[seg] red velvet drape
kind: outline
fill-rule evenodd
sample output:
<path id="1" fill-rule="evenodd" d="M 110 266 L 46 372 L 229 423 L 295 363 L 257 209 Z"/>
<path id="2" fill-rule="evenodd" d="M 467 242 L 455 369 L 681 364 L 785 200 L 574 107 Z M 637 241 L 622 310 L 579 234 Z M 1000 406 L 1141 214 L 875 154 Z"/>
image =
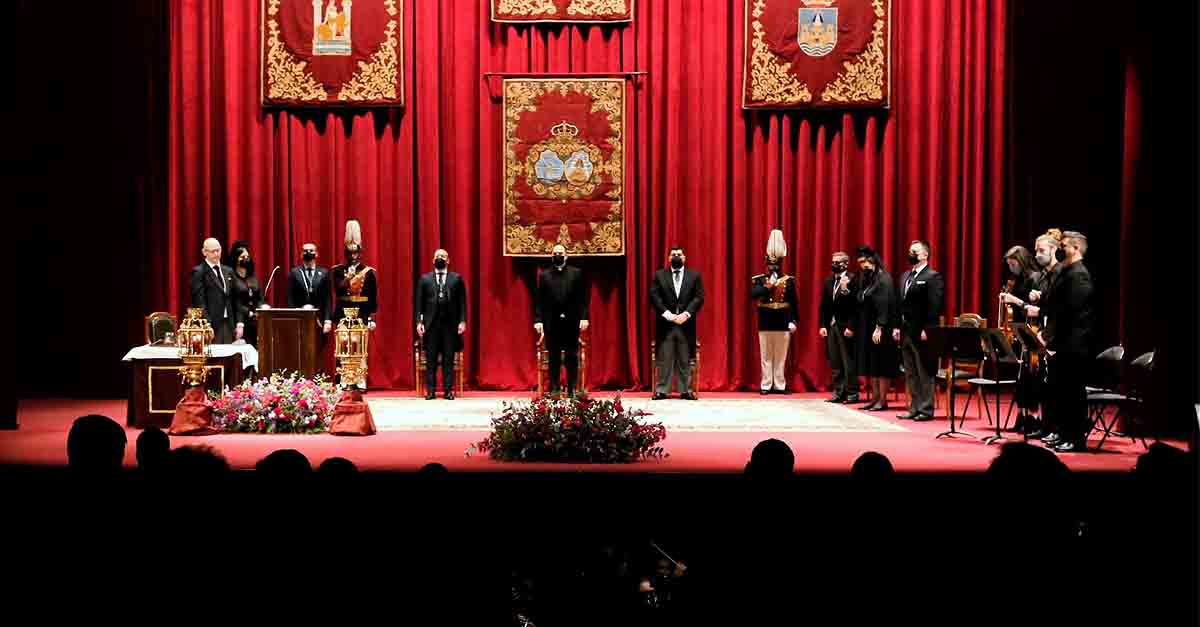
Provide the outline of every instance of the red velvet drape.
<path id="1" fill-rule="evenodd" d="M 800 332 L 794 342 L 793 386 L 822 387 L 827 377 L 817 328 L 818 280 L 827 273 L 830 252 L 868 242 L 878 247 L 895 273 L 910 238 L 931 240 L 934 266 L 946 273 L 948 312 L 978 311 L 989 317 L 998 275 L 1004 193 L 1006 10 L 1001 0 L 894 0 L 893 105 L 887 112 L 844 114 L 742 112 L 740 102 L 744 0 L 658 0 L 638 3 L 631 26 L 533 27 L 490 23 L 487 0 L 406 0 L 404 33 L 407 109 L 358 113 L 306 111 L 264 112 L 257 103 L 258 1 L 183 0 L 171 6 L 169 191 L 165 236 L 148 243 L 153 258 L 165 260 L 150 277 L 151 299 L 176 312 L 186 305 L 188 272 L 198 261 L 205 236 L 250 240 L 263 276 L 275 265 L 294 265 L 301 242 L 316 240 L 325 265 L 337 262 L 344 221 L 352 217 L 363 221 L 367 261 L 379 270 L 381 304 L 369 378 L 373 387 L 411 388 L 412 287 L 438 247 L 450 250 L 452 268 L 464 274 L 469 285 L 468 378 L 477 388 L 526 389 L 534 383 L 530 291 L 537 265 L 501 256 L 499 147 L 501 128 L 498 79 L 489 87 L 482 72 L 649 72 L 630 84 L 629 112 L 627 257 L 577 261 L 593 279 L 590 381 L 600 387 L 644 386 L 652 320 L 647 298 L 648 280 L 672 243 L 687 247 L 689 265 L 703 273 L 708 296 L 698 320 L 703 351 L 702 389 L 731 389 L 753 385 L 759 378 L 754 316 L 746 280 L 760 269 L 769 228 L 783 228 L 791 250 L 785 268 L 800 277 Z M 284 288 L 272 287 L 271 303 L 283 304 Z"/>

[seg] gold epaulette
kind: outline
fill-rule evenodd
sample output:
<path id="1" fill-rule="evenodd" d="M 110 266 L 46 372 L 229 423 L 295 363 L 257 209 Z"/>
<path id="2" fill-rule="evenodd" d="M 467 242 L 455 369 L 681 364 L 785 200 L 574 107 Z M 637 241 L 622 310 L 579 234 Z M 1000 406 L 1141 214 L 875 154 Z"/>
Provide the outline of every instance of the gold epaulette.
<path id="1" fill-rule="evenodd" d="M 790 308 L 790 304 L 786 302 L 759 302 L 758 305 L 759 308 L 768 309 L 785 309 Z"/>

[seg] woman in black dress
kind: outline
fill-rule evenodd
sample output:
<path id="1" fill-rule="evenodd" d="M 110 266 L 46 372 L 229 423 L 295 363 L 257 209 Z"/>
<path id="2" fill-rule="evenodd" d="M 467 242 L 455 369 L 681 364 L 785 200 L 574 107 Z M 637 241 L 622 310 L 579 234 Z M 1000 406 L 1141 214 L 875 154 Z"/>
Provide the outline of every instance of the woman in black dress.
<path id="1" fill-rule="evenodd" d="M 1029 304 L 1031 292 L 1039 289 L 1042 277 L 1042 273 L 1032 253 L 1023 246 L 1014 246 L 1005 253 L 1003 258 L 1008 267 L 1010 288 L 999 295 L 1001 314 L 1006 307 L 1011 313 L 1011 322 L 1026 322 L 1025 306 Z M 1027 432 L 1037 428 L 1039 420 L 1034 416 L 1038 411 L 1041 396 L 1039 378 L 1029 366 L 1031 360 L 1023 358 L 1015 399 L 1019 412 L 1014 429 Z M 1027 358 L 1027 353 L 1022 349 L 1021 355 Z M 1019 341 L 1019 336 L 1014 336 L 1014 340 Z"/>
<path id="2" fill-rule="evenodd" d="M 856 252 L 857 261 L 860 267 L 860 290 L 857 296 L 861 304 L 857 333 L 857 353 L 860 373 L 868 379 L 872 402 L 862 409 L 868 411 L 880 411 L 887 410 L 886 396 L 892 380 L 899 374 L 899 350 L 892 338 L 892 329 L 896 327 L 897 305 L 895 285 L 878 254 L 866 245 L 859 247 Z"/>
<path id="3" fill-rule="evenodd" d="M 232 286 L 233 299 L 237 310 L 237 320 L 244 322 L 243 339 L 249 344 L 257 346 L 257 310 L 263 303 L 263 296 L 259 282 L 255 274 L 253 260 L 247 243 L 239 240 L 235 242 L 231 248 L 230 264 L 234 269 L 234 280 Z"/>

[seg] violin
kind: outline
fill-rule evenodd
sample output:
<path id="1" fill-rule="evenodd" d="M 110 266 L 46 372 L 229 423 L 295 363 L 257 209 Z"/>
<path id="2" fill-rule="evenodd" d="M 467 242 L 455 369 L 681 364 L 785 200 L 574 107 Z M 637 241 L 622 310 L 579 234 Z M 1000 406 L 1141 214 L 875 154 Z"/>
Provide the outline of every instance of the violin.
<path id="1" fill-rule="evenodd" d="M 997 315 L 998 326 L 1002 331 L 1010 345 L 1013 340 L 1013 334 L 1011 326 L 1013 315 L 1013 305 L 1001 301 Z M 1010 294 L 1016 283 L 1016 278 L 1009 278 L 1002 289 L 1000 294 Z"/>

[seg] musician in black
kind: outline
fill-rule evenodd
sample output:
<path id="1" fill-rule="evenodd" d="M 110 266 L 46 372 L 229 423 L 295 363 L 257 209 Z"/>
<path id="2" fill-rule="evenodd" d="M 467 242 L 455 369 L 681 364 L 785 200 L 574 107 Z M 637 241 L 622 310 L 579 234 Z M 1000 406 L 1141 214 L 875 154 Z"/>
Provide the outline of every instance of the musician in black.
<path id="1" fill-rule="evenodd" d="M 1045 343 L 1048 357 L 1047 400 L 1052 407 L 1058 434 L 1042 438 L 1044 443 L 1060 453 L 1085 451 L 1089 424 L 1086 393 L 1086 375 L 1090 365 L 1094 340 L 1093 287 L 1091 276 L 1083 261 L 1088 246 L 1087 239 L 1083 234 L 1075 231 L 1067 231 L 1063 233 L 1062 248 L 1064 255 L 1063 268 L 1055 279 L 1046 304 L 1047 325 L 1039 336 Z"/>
<path id="2" fill-rule="evenodd" d="M 449 255 L 443 248 L 434 252 L 433 271 L 423 274 L 417 284 L 414 311 L 417 323 L 416 330 L 423 343 L 426 359 L 426 400 L 435 399 L 436 381 L 440 360 L 445 400 L 454 400 L 455 396 L 453 388 L 455 354 L 463 349 L 463 335 L 466 329 L 467 296 L 465 283 L 459 274 L 449 271 Z"/>
<path id="3" fill-rule="evenodd" d="M 1027 319 L 1025 309 L 1031 294 L 1037 287 L 1042 274 L 1038 267 L 1035 257 L 1024 246 L 1014 246 L 1005 253 L 1003 259 L 1009 275 L 1004 288 L 999 295 L 1001 313 L 1009 312 L 1001 320 L 1007 317 L 1009 323 L 1024 323 Z M 1038 420 L 1035 416 L 1040 404 L 1038 380 L 1029 360 L 1030 350 L 1038 347 L 1022 347 L 1022 361 L 1019 382 L 1015 395 L 1015 401 L 1019 410 L 1015 428 L 1023 432 L 1031 432 L 1036 429 Z M 1019 337 L 1013 335 L 1014 341 L 1019 341 Z"/>
<path id="4" fill-rule="evenodd" d="M 819 333 L 825 344 L 826 354 L 831 371 L 834 388 L 833 396 L 828 401 L 836 403 L 858 403 L 860 390 L 858 378 L 856 335 L 860 305 L 858 298 L 858 280 L 852 276 L 849 270 L 850 259 L 847 253 L 839 251 L 832 254 L 832 274 L 824 281 L 819 316 Z"/>
<path id="5" fill-rule="evenodd" d="M 1063 267 L 1060 262 L 1064 254 L 1061 248 L 1062 232 L 1057 229 L 1050 229 L 1035 240 L 1035 262 L 1041 270 L 1034 282 L 1034 288 L 1030 293 L 1027 301 L 1023 308 L 1026 320 L 1035 334 L 1045 327 L 1050 292 L 1059 273 Z M 1041 346 L 1030 346 L 1030 350 L 1037 353 L 1037 367 L 1033 369 L 1035 386 L 1039 390 L 1038 397 L 1041 407 L 1041 419 L 1039 427 L 1028 434 L 1031 439 L 1038 439 L 1058 433 L 1054 414 L 1054 408 L 1045 397 L 1045 385 L 1048 369 Z"/>
<path id="6" fill-rule="evenodd" d="M 546 345 L 548 353 L 548 373 L 551 394 L 560 392 L 559 375 L 564 364 L 566 368 L 568 395 L 575 395 L 578 373 L 578 352 L 580 332 L 588 329 L 588 289 L 581 269 L 567 265 L 566 247 L 560 244 L 553 247 L 550 267 L 539 272 L 534 301 L 534 328 Z"/>

